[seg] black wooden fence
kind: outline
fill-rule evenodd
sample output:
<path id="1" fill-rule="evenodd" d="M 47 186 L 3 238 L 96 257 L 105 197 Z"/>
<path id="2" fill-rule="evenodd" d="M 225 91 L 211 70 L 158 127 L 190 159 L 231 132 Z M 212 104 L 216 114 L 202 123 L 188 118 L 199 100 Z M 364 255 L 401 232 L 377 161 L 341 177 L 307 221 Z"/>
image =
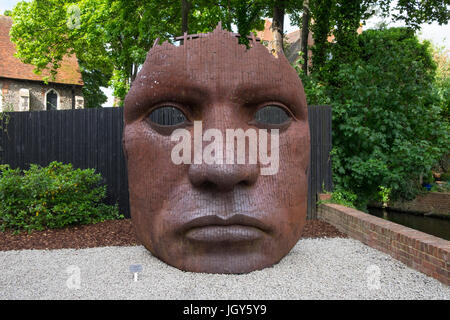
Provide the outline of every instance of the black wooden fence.
<path id="1" fill-rule="evenodd" d="M 44 166 L 55 160 L 65 163 L 72 163 L 75 168 L 94 168 L 102 174 L 108 190 L 106 202 L 111 204 L 118 203 L 121 213 L 129 217 L 128 183 L 125 159 L 122 150 L 123 108 L 104 108 L 99 109 L 23 112 L 16 112 L 6 113 L 9 120 L 6 132 L 0 130 L 0 163 L 8 164 L 15 168 L 27 169 L 32 162 Z M 308 210 L 308 218 L 316 218 L 316 194 L 321 191 L 322 185 L 328 190 L 332 189 L 331 172 L 331 162 L 329 156 L 331 148 L 331 108 L 326 106 L 309 106 L 309 119 L 311 134 L 311 161 L 309 183 Z"/>
<path id="2" fill-rule="evenodd" d="M 317 194 L 326 190 L 331 191 L 333 187 L 332 180 L 332 173 L 330 152 L 332 148 L 332 111 L 330 106 L 308 106 L 308 116 L 310 128 L 311 154 L 310 152 L 310 169 L 308 189 L 308 219 L 315 219 L 317 216 L 316 210 Z"/>

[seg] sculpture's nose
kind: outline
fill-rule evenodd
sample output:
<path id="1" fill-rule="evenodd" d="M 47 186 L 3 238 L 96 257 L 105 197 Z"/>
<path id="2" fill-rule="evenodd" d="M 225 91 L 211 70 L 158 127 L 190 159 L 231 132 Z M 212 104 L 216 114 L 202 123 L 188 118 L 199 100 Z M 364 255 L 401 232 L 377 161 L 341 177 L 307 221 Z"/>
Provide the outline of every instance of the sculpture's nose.
<path id="1" fill-rule="evenodd" d="M 189 169 L 189 178 L 191 182 L 195 187 L 209 189 L 225 192 L 232 191 L 237 185 L 250 186 L 256 182 L 259 175 L 259 166 L 256 164 L 214 164 L 210 165 L 206 164 L 192 164 Z"/>

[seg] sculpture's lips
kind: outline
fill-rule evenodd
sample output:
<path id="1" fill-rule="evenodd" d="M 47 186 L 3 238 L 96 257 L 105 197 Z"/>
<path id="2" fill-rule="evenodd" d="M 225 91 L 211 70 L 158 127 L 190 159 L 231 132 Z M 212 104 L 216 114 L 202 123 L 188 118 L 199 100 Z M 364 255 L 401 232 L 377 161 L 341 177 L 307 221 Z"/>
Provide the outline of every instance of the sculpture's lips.
<path id="1" fill-rule="evenodd" d="M 262 222 L 252 217 L 241 215 L 235 215 L 230 218 L 224 219 L 218 216 L 206 216 L 194 219 L 184 225 L 183 228 L 187 239 L 195 241 L 215 241 L 226 242 L 253 241 L 261 238 L 270 230 Z"/>

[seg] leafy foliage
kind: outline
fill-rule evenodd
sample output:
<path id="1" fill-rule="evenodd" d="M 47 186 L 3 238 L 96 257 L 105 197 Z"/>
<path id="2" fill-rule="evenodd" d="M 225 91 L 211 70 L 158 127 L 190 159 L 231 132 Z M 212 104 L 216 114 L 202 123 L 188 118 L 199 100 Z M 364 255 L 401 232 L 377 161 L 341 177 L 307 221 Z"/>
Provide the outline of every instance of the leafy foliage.
<path id="1" fill-rule="evenodd" d="M 330 63 L 339 67 L 334 74 L 324 78 L 326 95 L 330 98 L 333 108 L 333 165 L 334 181 L 340 188 L 356 193 L 358 206 L 362 206 L 371 198 L 375 197 L 381 188 L 389 189 L 394 200 L 399 197 L 406 199 L 412 199 L 420 189 L 420 177 L 430 172 L 432 167 L 444 153 L 448 153 L 450 144 L 449 123 L 443 120 L 440 114 L 440 98 L 434 87 L 436 67 L 431 54 L 429 42 L 420 43 L 412 30 L 401 28 L 365 31 L 358 39 L 360 57 L 352 62 L 335 56 Z"/>
<path id="2" fill-rule="evenodd" d="M 403 21 L 410 27 L 418 30 L 421 23 L 430 23 L 436 20 L 440 25 L 447 24 L 450 19 L 450 13 L 448 8 L 449 4 L 448 0 L 429 0 L 425 1 L 419 0 L 398 0 L 395 8 L 398 13 L 394 13 L 395 20 L 399 21 Z"/>
<path id="3" fill-rule="evenodd" d="M 329 50 L 329 46 L 328 37 L 331 33 L 331 31 L 333 24 L 332 12 L 335 1 L 333 0 L 314 0 L 316 1 L 311 1 L 310 6 L 312 17 L 314 19 L 315 23 L 311 25 L 311 31 L 313 34 L 315 44 L 312 48 L 312 53 L 313 71 L 316 72 L 320 71 L 321 67 L 325 64 Z"/>
<path id="4" fill-rule="evenodd" d="M 331 198 L 328 200 L 321 200 L 316 203 L 319 205 L 323 203 L 333 203 L 341 205 L 352 208 L 358 209 L 360 209 L 355 206 L 355 203 L 357 199 L 357 195 L 352 193 L 352 192 L 340 189 L 336 189 L 331 195 Z M 359 208 L 362 209 L 364 208 Z"/>
<path id="5" fill-rule="evenodd" d="M 90 70 L 85 68 L 82 61 L 80 61 L 80 67 L 84 84 L 83 89 L 83 95 L 85 104 L 85 108 L 97 108 L 103 105 L 107 101 L 107 97 L 100 88 L 102 87 L 107 87 L 109 83 L 108 79 L 104 77 L 104 74 L 99 70 Z"/>
<path id="6" fill-rule="evenodd" d="M 450 56 L 450 50 L 445 50 L 444 47 L 433 47 L 432 51 L 434 59 L 437 65 L 437 69 L 435 81 L 435 87 L 440 98 L 441 104 L 441 116 L 449 122 L 450 122 Z"/>
<path id="7" fill-rule="evenodd" d="M 331 105 L 331 99 L 327 96 L 326 87 L 326 82 L 322 81 L 317 77 L 317 73 L 313 73 L 309 75 L 306 75 L 302 67 L 304 61 L 303 54 L 300 50 L 299 57 L 296 61 L 293 66 L 301 78 L 307 100 L 307 105 L 317 105 L 315 106 L 324 105 Z"/>
<path id="8" fill-rule="evenodd" d="M 65 164 L 53 162 L 46 167 L 42 167 L 32 164 L 29 170 L 12 169 L 7 165 L 0 165 L 0 230 L 12 229 L 18 231 L 42 230 L 46 228 L 60 228 L 71 225 L 80 224 L 92 224 L 111 219 L 124 218 L 119 215 L 117 206 L 109 206 L 102 203 L 106 193 L 106 187 L 99 184 L 102 179 L 101 174 L 96 174 L 94 169 L 74 170 L 71 164 Z"/>
<path id="9" fill-rule="evenodd" d="M 165 1 L 151 0 L 126 1 L 122 0 L 32 0 L 19 2 L 11 13 L 14 23 L 11 33 L 12 39 L 17 45 L 18 57 L 26 63 L 36 65 L 36 73 L 48 68 L 54 75 L 59 67 L 62 59 L 67 54 L 77 54 L 86 84 L 85 96 L 88 107 L 97 107 L 106 99 L 99 88 L 108 84 L 114 88 L 114 94 L 118 99 L 123 99 L 143 62 L 149 49 L 158 37 L 161 42 L 182 34 L 183 2 L 188 4 L 188 33 L 207 32 L 213 30 L 220 20 L 225 28 L 231 30 L 232 23 L 236 25 L 240 34 L 245 35 L 254 30 L 261 30 L 264 24 L 263 17 L 273 17 L 275 7 L 283 7 L 293 20 L 300 25 L 300 15 L 303 9 L 303 0 L 219 0 L 215 1 L 201 0 L 169 0 Z M 313 62 L 315 70 L 319 70 L 324 66 L 332 48 L 328 42 L 328 36 L 334 32 L 338 46 L 334 46 L 334 54 L 351 57 L 358 54 L 352 49 L 357 49 L 356 33 L 357 25 L 375 13 L 373 6 L 379 6 L 384 14 L 392 13 L 393 0 L 358 0 L 354 1 L 334 0 L 309 0 L 311 15 L 315 22 L 311 27 L 314 35 Z M 397 1 L 395 19 L 404 21 L 413 28 L 417 28 L 419 23 L 435 21 L 446 24 L 449 14 L 445 1 L 441 0 L 427 1 Z M 246 37 L 241 37 L 240 42 L 247 44 Z"/>
<path id="10" fill-rule="evenodd" d="M 62 59 L 65 55 L 76 54 L 79 61 L 84 81 L 87 83 L 84 91 L 87 107 L 100 107 L 99 103 L 105 100 L 104 94 L 100 91 L 100 87 L 107 85 L 114 65 L 111 61 L 111 55 L 109 48 L 105 46 L 106 36 L 103 26 L 108 17 L 105 13 L 107 6 L 106 0 L 96 1 L 77 1 L 78 11 L 73 12 L 69 10 L 75 1 L 43 0 L 27 2 L 23 1 L 17 4 L 12 13 L 14 23 L 11 32 L 11 40 L 16 43 L 17 55 L 24 63 L 35 65 L 35 72 L 39 74 L 42 70 L 47 69 L 51 71 L 51 77 L 46 77 L 47 82 L 56 75 L 57 70 L 60 66 Z M 101 77 L 91 75 L 94 74 L 101 74 Z"/>
<path id="11" fill-rule="evenodd" d="M 181 34 L 181 1 L 175 0 L 164 1 L 150 0 L 131 1 L 119 0 L 34 0 L 18 2 L 12 13 L 14 22 L 11 32 L 11 40 L 16 43 L 18 57 L 25 63 L 35 65 L 37 74 L 48 68 L 54 77 L 59 67 L 62 59 L 66 54 L 75 54 L 79 60 L 85 82 L 85 98 L 88 107 L 100 107 L 106 98 L 99 88 L 110 85 L 114 88 L 114 96 L 123 100 L 146 57 L 147 52 L 158 37 L 161 41 L 171 40 Z M 234 0 L 221 0 L 216 3 L 205 1 L 190 1 L 189 22 L 189 33 L 194 33 L 212 31 L 220 21 L 226 21 L 225 27 L 231 30 L 231 23 L 236 23 L 240 33 L 247 34 L 255 28 L 263 28 L 262 16 L 265 2 L 261 0 L 238 1 Z"/>
<path id="12" fill-rule="evenodd" d="M 334 112 L 334 144 L 333 157 L 335 181 L 339 187 L 357 195 L 356 202 L 360 206 L 381 192 L 384 196 L 412 198 L 419 188 L 420 177 L 427 174 L 438 157 L 449 152 L 448 93 L 448 62 L 446 72 L 437 71 L 431 57 L 429 43 L 420 44 L 414 34 L 421 24 L 430 22 L 449 23 L 448 0 L 419 1 L 367 0 L 309 0 L 309 8 L 314 22 L 311 26 L 315 43 L 313 47 L 313 67 L 311 76 L 299 72 L 303 81 L 309 104 L 332 104 Z M 35 65 L 37 72 L 47 68 L 56 73 L 63 55 L 76 53 L 87 85 L 84 92 L 88 106 L 99 106 L 105 99 L 99 88 L 108 84 L 113 86 L 115 97 L 124 98 L 151 46 L 158 37 L 163 42 L 181 34 L 183 10 L 182 3 L 188 4 L 188 33 L 210 32 L 220 20 L 229 31 L 234 23 L 242 35 L 263 27 L 263 17 L 273 17 L 275 7 L 282 7 L 300 25 L 303 1 L 291 0 L 218 0 L 214 2 L 203 0 L 170 0 L 162 2 L 155 0 L 34 0 L 19 3 L 12 12 L 14 23 L 11 33 L 12 39 L 17 45 L 18 57 L 27 63 Z M 383 15 L 394 13 L 394 20 L 405 22 L 409 29 L 394 29 L 363 32 L 362 36 L 357 35 L 358 26 L 374 14 L 377 6 Z M 72 17 L 74 4 L 79 8 L 79 16 Z M 74 27 L 68 22 L 73 18 L 79 23 Z M 298 66 L 306 57 L 299 57 Z M 333 42 L 328 41 L 331 35 L 335 36 Z M 244 36 L 240 41 L 246 43 Z"/>
<path id="13" fill-rule="evenodd" d="M 353 1 L 339 0 L 310 0 L 310 10 L 314 22 L 311 27 L 315 44 L 312 48 L 313 54 L 313 72 L 319 72 L 325 65 L 329 56 L 342 55 L 342 59 L 346 57 L 350 61 L 358 55 L 357 34 L 356 32 L 361 22 L 363 25 L 368 19 L 376 14 L 382 17 L 391 16 L 393 21 L 401 21 L 409 28 L 413 30 L 419 30 L 421 24 L 426 23 L 438 22 L 440 24 L 448 24 L 450 13 L 448 9 L 448 1 L 442 0 L 416 1 L 404 0 L 357 0 Z M 328 37 L 334 35 L 334 46 L 330 45 Z M 334 72 L 331 68 L 328 72 Z"/>
<path id="14" fill-rule="evenodd" d="M 263 1 L 235 1 L 235 9 L 232 13 L 235 19 L 239 32 L 244 37 L 240 37 L 240 43 L 248 45 L 249 41 L 246 36 L 255 28 L 259 30 L 264 29 L 264 20 L 261 19 L 264 6 Z"/>
<path id="15" fill-rule="evenodd" d="M 334 203 L 342 205 L 347 207 L 356 208 L 355 204 L 357 200 L 357 195 L 349 191 L 347 191 L 338 189 L 334 191 L 331 197 L 331 202 Z"/>

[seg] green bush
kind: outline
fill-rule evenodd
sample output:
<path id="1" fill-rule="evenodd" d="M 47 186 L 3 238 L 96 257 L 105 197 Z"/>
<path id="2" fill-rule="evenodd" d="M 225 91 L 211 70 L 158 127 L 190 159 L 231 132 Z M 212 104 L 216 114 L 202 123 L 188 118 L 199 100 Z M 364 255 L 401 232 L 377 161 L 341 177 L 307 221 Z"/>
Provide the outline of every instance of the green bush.
<path id="1" fill-rule="evenodd" d="M 435 83 L 435 88 L 440 98 L 441 104 L 441 116 L 450 122 L 450 56 L 447 54 L 450 52 L 443 47 L 432 46 L 432 50 L 433 56 L 437 64 L 437 69 Z"/>
<path id="2" fill-rule="evenodd" d="M 340 190 L 338 189 L 333 192 L 331 198 L 330 202 L 353 208 L 358 208 L 355 204 L 357 200 L 357 196 L 351 192 L 350 191 Z"/>
<path id="3" fill-rule="evenodd" d="M 119 215 L 117 206 L 110 206 L 101 202 L 106 197 L 106 186 L 100 184 L 102 179 L 101 174 L 96 174 L 94 169 L 73 169 L 72 165 L 53 162 L 46 167 L 42 167 L 32 164 L 29 170 L 11 169 L 9 165 L 0 165 L 0 231 L 10 229 L 18 231 L 23 230 L 29 231 L 34 230 L 42 230 L 46 228 L 62 228 L 70 225 L 83 224 L 92 224 L 112 219 L 123 218 Z"/>
<path id="4" fill-rule="evenodd" d="M 359 206 L 379 196 L 380 189 L 389 190 L 389 196 L 393 201 L 399 198 L 413 199 L 421 189 L 420 177 L 430 172 L 434 164 L 450 150 L 450 124 L 442 114 L 442 95 L 437 94 L 436 86 L 436 65 L 432 57 L 432 49 L 428 42 L 421 43 L 412 31 L 405 28 L 389 28 L 391 29 L 367 30 L 358 37 L 358 57 L 350 61 L 337 56 L 331 57 L 328 63 L 332 67 L 315 77 L 319 82 L 312 77 L 305 82 L 306 92 L 311 91 L 312 98 L 308 102 L 326 102 L 326 96 L 330 99 L 333 110 L 333 180 L 337 187 L 357 195 L 357 199 L 353 203 Z"/>
<path id="5" fill-rule="evenodd" d="M 432 172 L 431 171 L 429 172 L 428 173 L 423 175 L 423 183 L 428 184 L 430 184 L 434 183 L 435 180 Z"/>
<path id="6" fill-rule="evenodd" d="M 442 181 L 446 181 L 450 182 L 450 172 L 445 172 L 447 173 L 444 173 L 441 175 L 441 179 Z"/>
<path id="7" fill-rule="evenodd" d="M 333 193 L 325 192 L 327 194 L 331 194 L 331 198 L 328 200 L 321 200 L 317 202 L 318 205 L 324 203 L 333 203 L 360 210 L 366 210 L 365 205 L 359 205 L 358 207 L 357 200 L 357 195 L 349 191 L 344 190 L 340 189 L 337 189 L 332 192 Z"/>

